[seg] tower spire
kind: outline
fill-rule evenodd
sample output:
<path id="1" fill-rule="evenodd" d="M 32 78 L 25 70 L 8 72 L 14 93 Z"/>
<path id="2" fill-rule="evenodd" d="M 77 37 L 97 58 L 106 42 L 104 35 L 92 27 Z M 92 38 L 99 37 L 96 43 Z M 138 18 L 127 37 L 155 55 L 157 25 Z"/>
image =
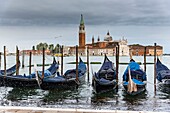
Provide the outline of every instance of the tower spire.
<path id="1" fill-rule="evenodd" d="M 110 34 L 108 29 L 107 35 L 111 35 Z"/>
<path id="2" fill-rule="evenodd" d="M 80 25 L 84 25 L 83 13 L 82 15 L 81 13 L 81 16 Z"/>
<path id="3" fill-rule="evenodd" d="M 94 44 L 94 36 L 93 34 L 92 40 L 92 44 Z"/>
<path id="4" fill-rule="evenodd" d="M 98 40 L 97 38 L 98 42 L 100 41 L 100 37 L 98 35 Z"/>

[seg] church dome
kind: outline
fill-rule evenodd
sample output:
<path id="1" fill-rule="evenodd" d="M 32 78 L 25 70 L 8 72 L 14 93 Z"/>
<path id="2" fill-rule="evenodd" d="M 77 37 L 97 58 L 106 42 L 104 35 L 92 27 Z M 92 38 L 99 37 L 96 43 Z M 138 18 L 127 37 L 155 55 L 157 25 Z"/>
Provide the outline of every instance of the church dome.
<path id="1" fill-rule="evenodd" d="M 112 41 L 112 37 L 110 35 L 109 30 L 107 34 L 104 38 L 104 41 Z"/>

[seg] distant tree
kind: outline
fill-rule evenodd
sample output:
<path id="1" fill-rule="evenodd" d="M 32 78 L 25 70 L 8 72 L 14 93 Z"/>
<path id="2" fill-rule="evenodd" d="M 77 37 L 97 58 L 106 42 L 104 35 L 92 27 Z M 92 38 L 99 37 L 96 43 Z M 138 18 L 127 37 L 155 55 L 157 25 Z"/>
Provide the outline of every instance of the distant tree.
<path id="1" fill-rule="evenodd" d="M 35 46 L 32 46 L 32 50 L 35 50 Z"/>
<path id="2" fill-rule="evenodd" d="M 43 50 L 44 45 L 45 44 L 41 43 L 39 45 L 39 50 Z"/>
<path id="3" fill-rule="evenodd" d="M 49 44 L 49 45 L 46 43 L 42 43 L 42 42 L 36 45 L 36 47 L 37 50 L 43 50 L 43 48 L 48 49 L 51 51 L 49 52 L 56 53 L 61 53 L 61 46 L 58 44 L 57 43 L 55 47 L 54 48 L 54 44 Z M 31 48 L 34 49 L 35 49 L 35 45 L 34 47 Z"/>
<path id="4" fill-rule="evenodd" d="M 43 43 L 43 47 L 46 49 L 44 50 L 48 49 L 48 44 L 47 43 Z"/>
<path id="5" fill-rule="evenodd" d="M 53 53 L 54 47 L 53 43 L 52 45 L 51 43 L 48 47 L 48 49 L 49 49 L 51 53 Z"/>
<path id="6" fill-rule="evenodd" d="M 58 43 L 55 47 L 55 51 L 56 53 L 60 53 L 61 51 L 61 47 Z"/>
<path id="7" fill-rule="evenodd" d="M 54 53 L 58 53 L 57 50 L 57 46 L 55 46 L 54 51 Z"/>
<path id="8" fill-rule="evenodd" d="M 39 50 L 40 50 L 40 49 L 39 45 L 36 45 L 36 49 Z"/>
<path id="9" fill-rule="evenodd" d="M 48 49 L 48 44 L 46 43 L 38 43 L 40 44 L 36 45 L 36 49 L 39 50 L 43 50 L 43 48 Z"/>

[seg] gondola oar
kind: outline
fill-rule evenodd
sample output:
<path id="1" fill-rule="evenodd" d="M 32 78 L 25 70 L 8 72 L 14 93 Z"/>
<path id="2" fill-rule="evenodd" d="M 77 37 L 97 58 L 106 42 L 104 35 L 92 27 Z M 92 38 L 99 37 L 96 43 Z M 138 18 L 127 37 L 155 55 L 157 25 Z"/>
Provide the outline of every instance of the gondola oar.
<path id="1" fill-rule="evenodd" d="M 131 73 L 130 68 L 128 65 L 128 70 L 129 78 L 127 88 L 128 86 L 128 92 L 130 92 L 130 93 L 134 91 L 135 93 L 137 91 L 137 87 L 135 83 L 133 81 L 131 77 Z"/>
<path id="2" fill-rule="evenodd" d="M 40 79 L 39 74 L 37 70 L 37 66 L 38 65 L 34 64 L 35 73 L 36 77 L 36 81 L 37 81 L 39 87 L 41 88 L 41 86 L 40 86 L 42 82 Z"/>

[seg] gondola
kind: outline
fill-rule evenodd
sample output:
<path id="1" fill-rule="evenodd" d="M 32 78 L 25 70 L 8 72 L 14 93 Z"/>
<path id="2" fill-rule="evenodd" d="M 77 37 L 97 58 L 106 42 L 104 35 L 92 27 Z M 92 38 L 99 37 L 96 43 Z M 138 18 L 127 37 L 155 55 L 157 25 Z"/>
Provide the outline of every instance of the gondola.
<path id="1" fill-rule="evenodd" d="M 41 89 L 46 90 L 64 90 L 72 88 L 74 88 L 80 84 L 81 83 L 85 81 L 86 70 L 86 66 L 84 62 L 83 62 L 81 58 L 80 58 L 78 66 L 78 80 L 76 80 L 76 69 L 70 69 L 65 72 L 64 75 L 60 75 L 58 72 L 58 75 L 56 77 L 52 78 L 42 79 L 42 81 L 40 85 Z"/>
<path id="2" fill-rule="evenodd" d="M 104 61 L 101 67 L 97 73 L 95 72 L 93 75 L 92 85 L 95 93 L 101 93 L 113 90 L 115 89 L 117 84 L 116 79 L 116 72 L 115 68 L 113 64 L 108 58 L 105 54 L 105 56 Z"/>
<path id="3" fill-rule="evenodd" d="M 9 87 L 32 87 L 30 88 L 35 87 L 39 87 L 38 82 L 39 84 L 38 79 L 40 79 L 36 77 L 36 72 L 33 73 L 29 75 L 24 75 L 26 74 L 22 75 L 8 76 L 0 76 L 0 80 L 2 84 L 1 85 Z M 49 68 L 44 71 L 44 79 L 54 77 L 56 75 L 56 71 L 57 71 L 59 67 L 55 59 L 56 58 L 54 58 L 53 62 Z M 37 74 L 38 72 L 41 78 L 42 75 L 42 71 L 37 71 Z"/>
<path id="4" fill-rule="evenodd" d="M 167 87 L 165 86 L 170 87 L 170 71 L 168 67 L 161 63 L 161 61 L 157 58 L 156 66 L 157 80 L 159 81 L 159 85 L 165 87 L 163 86 Z"/>
<path id="5" fill-rule="evenodd" d="M 123 75 L 123 85 L 126 93 L 130 95 L 136 95 L 141 93 L 145 91 L 146 89 L 146 82 L 147 78 L 146 77 L 146 73 L 141 69 L 139 64 L 137 63 L 132 59 L 131 58 L 130 62 L 127 67 Z"/>
<path id="6" fill-rule="evenodd" d="M 15 74 L 17 65 L 15 63 L 15 65 L 11 67 L 6 70 L 6 74 L 7 76 L 11 76 L 11 75 Z M 0 70 L 0 76 L 5 74 L 5 71 L 4 70 Z M 18 70 L 20 66 L 20 61 L 18 64 L 19 64 L 18 66 Z"/>

